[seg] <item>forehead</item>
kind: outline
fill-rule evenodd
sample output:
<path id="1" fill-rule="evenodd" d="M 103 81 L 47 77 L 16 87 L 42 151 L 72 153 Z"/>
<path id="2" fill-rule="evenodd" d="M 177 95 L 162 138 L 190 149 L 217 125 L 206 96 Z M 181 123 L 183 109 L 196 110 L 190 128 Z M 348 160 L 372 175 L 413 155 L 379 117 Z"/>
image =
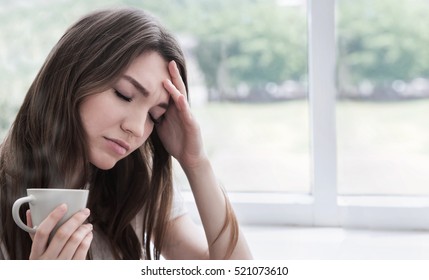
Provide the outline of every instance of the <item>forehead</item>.
<path id="1" fill-rule="evenodd" d="M 140 55 L 134 59 L 126 70 L 124 74 L 132 77 L 138 82 L 144 85 L 147 90 L 150 91 L 154 90 L 154 88 L 161 84 L 166 79 L 171 79 L 168 70 L 168 62 L 160 55 L 156 52 L 152 51 L 151 52 L 147 52 Z"/>

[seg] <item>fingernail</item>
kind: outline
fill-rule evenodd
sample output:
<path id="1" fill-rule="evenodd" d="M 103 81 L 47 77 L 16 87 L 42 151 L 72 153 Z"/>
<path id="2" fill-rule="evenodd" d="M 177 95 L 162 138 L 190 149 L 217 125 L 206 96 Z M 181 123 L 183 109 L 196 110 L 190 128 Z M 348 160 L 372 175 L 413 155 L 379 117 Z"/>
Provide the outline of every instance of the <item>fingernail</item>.
<path id="1" fill-rule="evenodd" d="M 67 210 L 67 205 L 64 203 L 62 204 L 58 207 L 58 210 L 62 212 L 66 212 Z"/>
<path id="2" fill-rule="evenodd" d="M 82 213 L 83 213 L 88 216 L 90 214 L 90 210 L 87 208 L 83 209 L 82 208 Z"/>

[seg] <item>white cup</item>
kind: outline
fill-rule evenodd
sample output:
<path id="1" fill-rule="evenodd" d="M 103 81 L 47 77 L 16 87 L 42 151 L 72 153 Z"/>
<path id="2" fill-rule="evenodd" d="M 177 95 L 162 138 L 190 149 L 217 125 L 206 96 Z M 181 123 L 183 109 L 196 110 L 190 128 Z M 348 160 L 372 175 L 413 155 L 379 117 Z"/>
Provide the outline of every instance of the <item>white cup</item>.
<path id="1" fill-rule="evenodd" d="M 32 189 L 27 189 L 27 196 L 17 199 L 13 205 L 12 210 L 12 215 L 15 222 L 19 227 L 28 232 L 35 233 L 37 227 L 55 208 L 64 203 L 67 205 L 67 211 L 63 218 L 58 223 L 52 232 L 53 233 L 67 220 L 76 213 L 86 207 L 88 195 L 89 191 L 80 189 L 50 189 L 34 188 Z M 34 228 L 29 227 L 20 219 L 19 210 L 22 204 L 29 203 L 30 207 L 32 223 Z"/>

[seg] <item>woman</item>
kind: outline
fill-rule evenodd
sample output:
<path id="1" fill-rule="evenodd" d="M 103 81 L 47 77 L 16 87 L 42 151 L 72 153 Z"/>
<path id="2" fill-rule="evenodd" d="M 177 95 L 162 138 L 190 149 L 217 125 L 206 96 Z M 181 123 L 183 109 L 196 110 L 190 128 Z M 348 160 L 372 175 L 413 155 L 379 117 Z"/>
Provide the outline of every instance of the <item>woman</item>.
<path id="1" fill-rule="evenodd" d="M 0 258 L 21 259 L 159 259 L 161 255 L 168 259 L 195 259 L 252 258 L 228 201 L 215 179 L 209 160 L 204 152 L 199 129 L 187 102 L 187 88 L 186 67 L 182 51 L 173 37 L 149 15 L 137 9 L 102 10 L 85 16 L 68 30 L 53 49 L 31 86 L 9 133 L 1 147 L 0 160 L 0 197 L 1 201 Z M 15 225 L 12 219 L 11 210 L 13 202 L 24 195 L 27 187 L 89 188 L 88 208 L 76 214 L 62 226 L 48 243 L 50 232 L 66 211 L 66 205 L 59 206 L 39 225 L 35 234 L 30 236 Z M 203 235 L 183 210 L 173 188 L 171 155 L 179 162 L 190 183 L 204 229 Z M 22 217 L 26 216 L 28 225 L 32 226 L 30 212 L 22 209 Z"/>

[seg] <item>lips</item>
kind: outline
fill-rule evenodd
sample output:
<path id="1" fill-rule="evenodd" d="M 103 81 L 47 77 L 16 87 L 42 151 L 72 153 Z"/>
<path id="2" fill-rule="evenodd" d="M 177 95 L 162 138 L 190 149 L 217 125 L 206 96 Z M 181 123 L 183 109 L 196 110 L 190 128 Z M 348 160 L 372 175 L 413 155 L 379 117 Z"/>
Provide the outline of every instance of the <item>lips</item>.
<path id="1" fill-rule="evenodd" d="M 125 155 L 130 149 L 130 145 L 127 143 L 119 139 L 109 138 L 105 137 L 105 138 L 107 141 L 109 148 L 119 155 Z"/>

